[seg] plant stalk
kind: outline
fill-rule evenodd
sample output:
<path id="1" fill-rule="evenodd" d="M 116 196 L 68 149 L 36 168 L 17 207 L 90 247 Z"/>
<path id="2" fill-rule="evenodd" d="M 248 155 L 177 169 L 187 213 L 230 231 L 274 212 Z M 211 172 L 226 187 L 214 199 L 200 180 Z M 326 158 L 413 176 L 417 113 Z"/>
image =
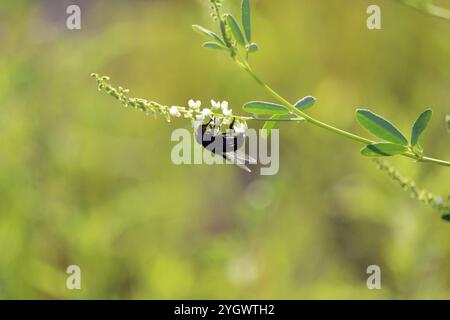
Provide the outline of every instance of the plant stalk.
<path id="1" fill-rule="evenodd" d="M 236 59 L 235 60 L 236 64 L 247 73 L 271 95 L 275 99 L 287 108 L 292 113 L 300 117 L 304 118 L 306 122 L 310 123 L 316 126 L 334 133 L 345 137 L 366 145 L 375 143 L 375 141 L 371 140 L 332 126 L 322 122 L 297 109 L 297 108 L 279 94 L 268 85 L 260 78 L 254 73 L 250 66 L 247 62 L 244 63 Z M 407 151 L 401 154 L 401 155 L 415 160 L 421 162 L 428 163 L 432 163 L 448 167 L 450 167 L 450 162 L 442 160 L 432 158 L 428 157 L 419 157 L 411 152 Z"/>

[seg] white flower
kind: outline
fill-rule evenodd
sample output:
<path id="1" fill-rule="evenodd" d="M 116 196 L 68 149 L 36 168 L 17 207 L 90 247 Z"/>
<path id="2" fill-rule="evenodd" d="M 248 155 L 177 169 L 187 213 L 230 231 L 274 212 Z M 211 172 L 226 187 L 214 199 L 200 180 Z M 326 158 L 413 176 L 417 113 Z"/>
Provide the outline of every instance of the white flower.
<path id="1" fill-rule="evenodd" d="M 201 106 L 201 101 L 195 101 L 192 99 L 190 99 L 188 103 L 189 107 L 192 109 L 199 109 Z"/>
<path id="2" fill-rule="evenodd" d="M 227 101 L 223 101 L 220 105 L 221 108 L 224 109 L 228 109 L 229 105 Z"/>
<path id="3" fill-rule="evenodd" d="M 200 114 L 196 115 L 196 120 L 201 121 L 202 121 L 206 118 L 205 117 L 203 114 Z"/>
<path id="4" fill-rule="evenodd" d="M 234 125 L 234 131 L 238 133 L 244 133 L 246 131 L 247 127 L 247 126 L 246 122 L 240 122 L 236 121 Z"/>
<path id="5" fill-rule="evenodd" d="M 221 103 L 217 101 L 217 103 L 215 100 L 211 100 L 211 105 L 213 109 L 216 109 L 221 108 Z"/>
<path id="6" fill-rule="evenodd" d="M 229 105 L 227 101 L 223 101 L 220 103 L 213 100 L 211 101 L 216 103 L 214 104 L 222 109 L 222 113 L 226 116 L 230 116 L 232 115 L 232 111 L 233 110 L 229 109 Z"/>
<path id="7" fill-rule="evenodd" d="M 224 108 L 222 109 L 223 115 L 227 116 L 231 116 L 232 114 L 232 109 Z"/>
<path id="8" fill-rule="evenodd" d="M 205 117 L 211 116 L 210 115 L 212 112 L 210 109 L 206 108 L 202 110 L 202 115 Z"/>
<path id="9" fill-rule="evenodd" d="M 180 117 L 181 115 L 181 113 L 179 111 L 179 107 L 175 106 L 171 106 L 173 107 L 170 107 L 169 111 L 170 115 L 176 117 Z"/>

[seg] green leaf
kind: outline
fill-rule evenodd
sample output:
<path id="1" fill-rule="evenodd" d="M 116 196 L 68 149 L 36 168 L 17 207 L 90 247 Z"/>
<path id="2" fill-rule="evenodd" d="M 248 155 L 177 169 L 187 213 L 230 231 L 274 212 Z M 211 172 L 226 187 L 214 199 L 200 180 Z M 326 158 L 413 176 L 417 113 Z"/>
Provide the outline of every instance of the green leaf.
<path id="1" fill-rule="evenodd" d="M 259 49 L 258 45 L 256 43 L 252 43 L 247 46 L 247 50 L 250 54 L 251 53 L 258 51 Z"/>
<path id="2" fill-rule="evenodd" d="M 422 113 L 417 119 L 414 124 L 412 129 L 411 140 L 411 145 L 414 147 L 419 146 L 420 142 L 420 138 L 422 134 L 426 128 L 432 116 L 433 111 L 430 109 L 428 109 Z"/>
<path id="3" fill-rule="evenodd" d="M 401 154 L 407 151 L 407 147 L 403 145 L 395 144 L 391 143 L 387 143 L 381 142 L 383 143 L 373 143 L 375 144 L 368 145 L 361 150 L 361 154 L 364 156 L 371 157 L 376 157 L 391 156 Z"/>
<path id="4" fill-rule="evenodd" d="M 306 96 L 297 102 L 294 106 L 299 110 L 305 110 L 313 106 L 316 101 L 316 98 L 311 96 Z"/>
<path id="5" fill-rule="evenodd" d="M 242 23 L 247 41 L 247 42 L 251 42 L 252 33 L 251 35 L 251 14 L 250 1 L 248 0 L 243 0 L 242 3 Z"/>
<path id="6" fill-rule="evenodd" d="M 263 128 L 262 126 L 263 131 L 261 133 L 263 138 L 266 139 L 270 136 L 272 128 L 273 129 L 274 129 L 277 123 L 276 121 L 267 121 L 266 123 L 265 121 Z M 271 120 L 275 120 L 279 119 L 283 117 L 283 115 L 273 115 L 271 118 Z"/>
<path id="7" fill-rule="evenodd" d="M 222 39 L 215 33 L 201 26 L 197 25 L 193 25 L 192 27 L 195 32 L 207 38 L 224 46 L 226 46 Z"/>
<path id="8" fill-rule="evenodd" d="M 226 17 L 227 24 L 230 28 L 232 34 L 237 43 L 242 46 L 245 47 L 245 40 L 241 30 L 236 19 L 230 14 L 227 14 Z"/>
<path id="9" fill-rule="evenodd" d="M 215 42 L 205 42 L 202 46 L 202 47 L 211 49 L 222 50 L 227 50 L 227 48 Z"/>
<path id="10" fill-rule="evenodd" d="M 450 134 L 450 115 L 448 115 L 446 116 L 447 128 L 447 129 Z"/>
<path id="11" fill-rule="evenodd" d="M 396 127 L 388 121 L 380 116 L 375 114 L 368 110 L 362 109 L 358 109 L 356 116 L 358 121 L 362 127 L 375 136 L 384 140 L 397 144 L 404 145 L 408 145 L 408 141 Z"/>
<path id="12" fill-rule="evenodd" d="M 289 113 L 288 109 L 285 107 L 281 105 L 273 103 L 261 101 L 253 101 L 246 103 L 243 107 L 243 108 L 246 112 L 255 114 L 259 115 L 260 114 L 280 115 L 284 115 Z"/>

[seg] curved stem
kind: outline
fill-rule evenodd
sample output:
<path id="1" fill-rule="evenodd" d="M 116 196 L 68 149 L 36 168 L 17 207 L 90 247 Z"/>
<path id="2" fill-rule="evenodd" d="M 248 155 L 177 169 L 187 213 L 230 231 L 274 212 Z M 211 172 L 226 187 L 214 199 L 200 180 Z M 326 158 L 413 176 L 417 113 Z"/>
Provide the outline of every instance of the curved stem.
<path id="1" fill-rule="evenodd" d="M 259 84 L 274 98 L 277 100 L 290 110 L 291 113 L 295 114 L 300 117 L 304 118 L 306 122 L 310 123 L 316 126 L 334 133 L 364 144 L 372 144 L 376 141 L 371 140 L 332 126 L 318 120 L 299 110 L 293 105 L 274 90 L 255 74 L 247 62 L 244 63 L 235 59 L 236 64 L 245 71 Z M 437 164 L 445 166 L 450 167 L 450 162 L 436 159 L 428 157 L 423 157 L 419 158 L 413 152 L 407 151 L 400 155 L 422 162 L 425 162 Z"/>
<path id="2" fill-rule="evenodd" d="M 365 138 L 334 127 L 318 120 L 297 109 L 289 102 L 280 95 L 265 83 L 255 74 L 249 66 L 240 62 L 237 62 L 239 66 L 243 69 L 249 74 L 273 97 L 280 102 L 285 106 L 293 113 L 304 118 L 308 122 L 327 130 L 338 134 L 359 142 L 366 144 L 371 144 L 376 142 Z"/>
<path id="3" fill-rule="evenodd" d="M 421 161 L 427 163 L 432 163 L 441 165 L 445 166 L 450 167 L 450 162 L 448 161 L 437 159 L 432 158 L 428 157 L 422 157 Z"/>

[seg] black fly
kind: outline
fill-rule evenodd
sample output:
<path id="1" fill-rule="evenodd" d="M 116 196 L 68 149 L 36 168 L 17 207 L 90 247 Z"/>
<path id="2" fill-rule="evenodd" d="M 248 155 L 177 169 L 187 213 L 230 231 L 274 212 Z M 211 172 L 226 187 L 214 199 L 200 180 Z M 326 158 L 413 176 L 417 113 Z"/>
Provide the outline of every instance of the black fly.
<path id="1" fill-rule="evenodd" d="M 230 161 L 248 172 L 252 172 L 245 164 L 246 162 L 253 163 L 257 162 L 244 153 L 238 151 L 244 144 L 245 140 L 245 136 L 243 132 L 238 133 L 234 130 L 235 118 L 232 121 L 226 133 L 222 133 L 215 125 L 215 119 L 211 118 L 207 124 L 200 125 L 196 131 L 196 141 L 209 151 L 215 154 L 222 156 L 225 160 Z"/>

